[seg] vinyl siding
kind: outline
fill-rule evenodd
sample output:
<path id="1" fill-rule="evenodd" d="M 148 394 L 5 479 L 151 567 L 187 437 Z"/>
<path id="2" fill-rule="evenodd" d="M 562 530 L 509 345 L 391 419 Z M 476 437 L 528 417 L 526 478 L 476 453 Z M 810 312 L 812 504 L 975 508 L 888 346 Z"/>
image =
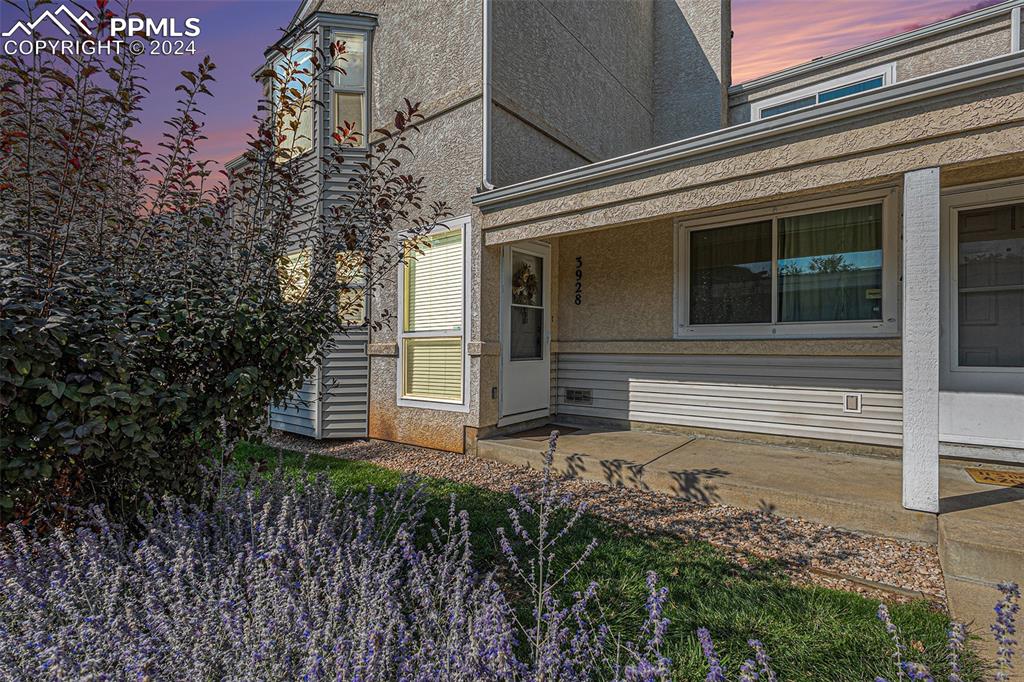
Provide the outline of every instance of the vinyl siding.
<path id="1" fill-rule="evenodd" d="M 366 348 L 368 333 L 364 328 L 336 337 L 332 348 L 325 353 L 322 375 L 321 425 L 323 438 L 355 438 L 366 437 L 368 432 L 368 415 L 369 364 Z"/>
<path id="2" fill-rule="evenodd" d="M 318 397 L 316 379 L 307 380 L 301 388 L 283 404 L 270 407 L 270 424 L 272 428 L 317 438 L 317 418 L 320 422 L 320 438 L 342 438 L 365 437 L 368 431 L 368 400 L 369 364 L 366 349 L 368 334 L 365 330 L 353 330 L 348 334 L 335 337 L 332 348 L 325 352 L 318 372 L 320 384 Z M 357 164 L 365 161 L 366 150 L 358 149 L 345 152 L 342 165 L 329 174 L 321 160 L 322 151 L 334 143 L 331 137 L 334 130 L 330 87 L 321 87 L 320 98 L 323 106 L 316 108 L 314 123 L 315 149 L 297 159 L 306 181 L 300 191 L 296 204 L 296 213 L 322 211 L 326 214 L 332 207 L 351 200 L 352 193 L 349 182 L 358 171 Z M 325 53 L 329 52 L 330 28 L 320 27 L 320 44 Z M 366 121 L 364 127 L 371 130 L 373 121 Z"/>
<path id="3" fill-rule="evenodd" d="M 316 397 L 316 388 L 315 377 L 306 380 L 301 388 L 280 405 L 274 405 L 270 407 L 270 428 L 312 437 L 316 437 L 316 411 L 318 407 Z"/>
<path id="4" fill-rule="evenodd" d="M 901 375 L 899 357 L 838 357 L 586 354 L 561 353 L 553 369 L 555 392 L 553 403 L 558 414 L 843 441 L 895 446 L 900 444 L 902 428 Z M 592 390 L 592 405 L 568 404 L 565 399 L 566 388 Z M 849 392 L 862 394 L 862 413 L 843 413 L 843 394 Z"/>

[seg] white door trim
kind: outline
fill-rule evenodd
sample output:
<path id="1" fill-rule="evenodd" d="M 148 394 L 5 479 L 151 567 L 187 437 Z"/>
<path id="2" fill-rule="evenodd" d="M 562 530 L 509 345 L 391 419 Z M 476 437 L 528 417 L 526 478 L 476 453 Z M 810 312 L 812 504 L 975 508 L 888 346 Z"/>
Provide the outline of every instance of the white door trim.
<path id="1" fill-rule="evenodd" d="M 501 359 L 499 373 L 499 418 L 497 425 L 502 426 L 548 416 L 550 412 L 550 377 L 551 351 L 550 336 L 551 286 L 551 264 L 550 245 L 542 242 L 522 242 L 502 246 L 499 307 Z M 543 309 L 542 352 L 543 356 L 532 369 L 536 375 L 536 398 L 527 409 L 510 410 L 509 391 L 513 389 L 510 375 L 512 366 L 510 337 L 512 256 L 513 250 L 540 257 L 543 261 L 542 292 Z M 532 361 L 516 361 L 517 364 Z"/>

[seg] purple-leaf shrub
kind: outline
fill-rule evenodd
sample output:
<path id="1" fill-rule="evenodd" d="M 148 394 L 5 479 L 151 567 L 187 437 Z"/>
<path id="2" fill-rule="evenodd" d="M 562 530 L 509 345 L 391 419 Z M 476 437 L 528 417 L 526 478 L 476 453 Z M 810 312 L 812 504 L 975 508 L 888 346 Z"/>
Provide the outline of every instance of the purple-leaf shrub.
<path id="1" fill-rule="evenodd" d="M 71 58 L 43 51 L 30 55 L 0 53 L 0 481 L 0 527 L 16 520 L 42 527 L 77 522 L 66 517 L 80 508 L 102 503 L 119 521 L 131 517 L 151 498 L 200 494 L 202 468 L 224 466 L 237 441 L 262 438 L 269 405 L 291 399 L 329 351 L 357 325 L 377 329 L 392 323 L 386 297 L 373 295 L 393 282 L 401 260 L 420 248 L 419 238 L 450 213 L 427 196 L 428 180 L 406 169 L 423 115 L 418 104 L 405 99 L 385 129 L 355 131 L 347 124 L 331 132 L 334 143 L 313 145 L 298 125 L 300 115 L 313 116 L 319 85 L 344 72 L 347 54 L 342 40 L 326 49 L 302 47 L 308 34 L 290 37 L 267 53 L 269 62 L 257 76 L 268 95 L 254 114 L 251 134 L 238 133 L 243 154 L 220 181 L 200 153 L 205 135 L 203 110 L 215 91 L 216 64 L 208 56 L 182 70 L 181 84 L 150 84 L 176 94 L 161 140 L 146 154 L 134 131 L 146 92 L 143 64 L 130 54 L 84 51 Z M 4 0 L 3 8 L 33 26 L 55 4 L 49 0 Z M 109 38 L 104 0 L 88 0 L 99 18 L 82 43 Z M 329 201 L 331 183 L 339 183 L 346 200 Z M 372 318 L 365 317 L 363 292 L 375 302 Z M 48 21 L 36 30 L 55 30 Z M 117 11 L 128 15 L 128 0 Z"/>

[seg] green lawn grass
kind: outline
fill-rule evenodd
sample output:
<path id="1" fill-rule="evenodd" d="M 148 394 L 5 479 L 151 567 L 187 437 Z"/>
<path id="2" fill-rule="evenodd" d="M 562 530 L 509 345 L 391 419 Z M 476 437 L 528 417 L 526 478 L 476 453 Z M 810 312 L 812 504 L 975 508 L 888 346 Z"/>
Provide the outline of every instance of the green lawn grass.
<path id="1" fill-rule="evenodd" d="M 858 595 L 834 590 L 792 585 L 772 562 L 760 562 L 754 570 L 744 569 L 709 544 L 662 535 L 638 534 L 606 520 L 586 516 L 567 538 L 560 555 L 566 559 L 577 556 L 594 537 L 600 544 L 568 589 L 579 590 L 592 581 L 598 582 L 600 602 L 614 630 L 631 635 L 643 620 L 647 572 L 653 570 L 670 592 L 664 615 L 671 620 L 666 648 L 679 680 L 703 680 L 707 670 L 694 632 L 702 625 L 710 630 L 728 670 L 735 672 L 744 659 L 752 656 L 746 640 L 756 637 L 765 643 L 781 680 L 872 681 L 878 674 L 894 680 L 891 643 L 875 615 L 878 603 Z M 458 508 L 469 511 L 475 556 L 481 571 L 504 563 L 498 548 L 496 528 L 509 525 L 506 511 L 514 502 L 512 497 L 445 480 L 425 479 L 429 517 L 447 518 L 450 496 L 455 494 Z M 946 618 L 921 602 L 891 607 L 892 614 L 907 643 L 919 642 L 925 653 L 914 652 L 914 659 L 931 667 L 934 672 L 944 671 Z M 394 488 L 402 475 L 369 463 L 314 456 L 304 463 L 309 472 L 325 472 L 338 491 Z M 242 445 L 238 459 L 244 466 L 256 459 L 276 461 L 279 451 L 261 446 Z M 300 475 L 304 456 L 284 452 L 285 467 Z M 963 679 L 981 679 L 969 670 Z"/>

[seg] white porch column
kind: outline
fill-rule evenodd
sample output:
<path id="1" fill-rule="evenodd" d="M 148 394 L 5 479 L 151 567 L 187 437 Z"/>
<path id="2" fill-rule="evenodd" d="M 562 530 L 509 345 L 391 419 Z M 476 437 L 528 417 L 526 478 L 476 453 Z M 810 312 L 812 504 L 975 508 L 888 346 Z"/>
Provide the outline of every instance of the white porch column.
<path id="1" fill-rule="evenodd" d="M 902 359 L 903 409 L 902 502 L 906 508 L 929 512 L 939 512 L 938 444 L 939 424 L 939 357 L 940 189 L 938 168 L 927 168 L 906 173 L 904 177 L 902 256 L 903 260 Z"/>

